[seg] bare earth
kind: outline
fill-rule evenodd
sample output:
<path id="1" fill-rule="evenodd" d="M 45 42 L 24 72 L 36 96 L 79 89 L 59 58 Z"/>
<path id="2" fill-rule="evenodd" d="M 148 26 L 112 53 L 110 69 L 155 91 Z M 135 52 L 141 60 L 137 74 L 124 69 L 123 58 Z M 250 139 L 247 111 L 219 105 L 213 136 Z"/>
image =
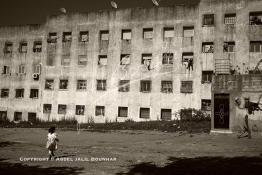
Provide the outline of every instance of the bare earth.
<path id="1" fill-rule="evenodd" d="M 58 149 L 55 155 L 59 158 L 55 161 L 43 161 L 35 160 L 25 161 L 29 158 L 47 158 L 48 156 L 45 146 L 46 141 L 47 131 L 43 129 L 32 129 L 14 128 L 6 129 L 0 128 L 0 174 L 59 174 L 63 175 L 92 174 L 98 175 L 109 174 L 134 174 L 141 175 L 164 174 L 199 174 L 203 175 L 218 174 L 249 174 L 261 174 L 262 170 L 262 137 L 261 133 L 252 133 L 252 139 L 244 138 L 238 140 L 235 134 L 229 135 L 218 135 L 203 133 L 199 134 L 175 133 L 168 133 L 153 131 L 114 131 L 105 133 L 81 131 L 82 132 L 57 130 L 60 140 Z"/>

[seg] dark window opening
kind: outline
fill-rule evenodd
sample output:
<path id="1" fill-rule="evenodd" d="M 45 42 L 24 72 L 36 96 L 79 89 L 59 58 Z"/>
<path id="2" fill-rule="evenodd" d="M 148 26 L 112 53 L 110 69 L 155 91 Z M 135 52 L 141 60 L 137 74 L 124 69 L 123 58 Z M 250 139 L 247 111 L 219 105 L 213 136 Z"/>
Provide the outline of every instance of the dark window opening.
<path id="1" fill-rule="evenodd" d="M 79 42 L 88 42 L 89 40 L 89 35 L 88 31 L 80 31 L 79 36 Z"/>
<path id="2" fill-rule="evenodd" d="M 46 113 L 50 114 L 52 109 L 52 104 L 44 104 L 43 107 L 43 113 Z"/>
<path id="3" fill-rule="evenodd" d="M 47 79 L 45 82 L 45 89 L 49 90 L 53 90 L 54 88 L 54 80 L 52 79 Z"/>
<path id="4" fill-rule="evenodd" d="M 22 112 L 15 112 L 14 115 L 14 121 L 21 121 L 22 119 Z"/>
<path id="5" fill-rule="evenodd" d="M 172 93 L 173 91 L 173 82 L 171 81 L 161 81 L 161 92 L 164 93 Z"/>
<path id="6" fill-rule="evenodd" d="M 201 99 L 201 110 L 206 111 L 211 111 L 211 100 L 209 99 Z"/>
<path id="7" fill-rule="evenodd" d="M 27 51 L 27 42 L 21 42 L 19 48 L 19 52 L 22 53 L 26 53 Z"/>
<path id="8" fill-rule="evenodd" d="M 129 92 L 130 85 L 130 81 L 128 80 L 120 80 L 119 83 L 119 92 Z"/>
<path id="9" fill-rule="evenodd" d="M 213 42 L 203 42 L 202 45 L 202 53 L 214 53 L 214 46 Z"/>
<path id="10" fill-rule="evenodd" d="M 202 83 L 211 83 L 212 82 L 213 72 L 214 71 L 202 71 Z"/>
<path id="11" fill-rule="evenodd" d="M 140 83 L 140 91 L 144 93 L 152 92 L 151 91 L 151 81 L 149 80 L 141 80 Z"/>
<path id="12" fill-rule="evenodd" d="M 58 104 L 58 114 L 66 114 L 67 106 L 64 104 Z"/>
<path id="13" fill-rule="evenodd" d="M 105 106 L 96 106 L 95 112 L 95 116 L 105 116 Z"/>
<path id="14" fill-rule="evenodd" d="M 23 98 L 24 96 L 24 89 L 16 89 L 15 93 L 16 91 L 15 96 L 17 98 Z"/>
<path id="15" fill-rule="evenodd" d="M 203 16 L 203 26 L 214 26 L 214 14 L 206 14 L 204 15 Z"/>
<path id="16" fill-rule="evenodd" d="M 187 69 L 190 71 L 191 70 L 193 71 L 194 60 L 193 57 L 194 59 L 194 54 L 191 52 L 185 52 L 183 53 L 182 54 L 182 63 L 185 67 Z"/>
<path id="17" fill-rule="evenodd" d="M 3 66 L 3 70 L 2 74 L 7 75 L 9 75 L 10 74 L 11 76 L 10 66 Z"/>
<path id="18" fill-rule="evenodd" d="M 106 89 L 106 80 L 97 80 L 97 90 L 100 91 L 105 91 Z"/>
<path id="19" fill-rule="evenodd" d="M 128 107 L 118 107 L 118 117 L 128 117 Z"/>
<path id="20" fill-rule="evenodd" d="M 150 117 L 150 108 L 140 108 L 140 118 L 149 119 Z"/>
<path id="21" fill-rule="evenodd" d="M 42 52 L 42 41 L 35 41 L 33 47 L 33 52 L 37 53 Z"/>
<path id="22" fill-rule="evenodd" d="M 9 95 L 9 89 L 1 89 L 1 98 L 7 98 Z"/>
<path id="23" fill-rule="evenodd" d="M 262 25 L 262 12 L 250 12 L 250 25 Z"/>
<path id="24" fill-rule="evenodd" d="M 0 111 L 0 121 L 8 121 L 7 115 L 7 111 Z"/>
<path id="25" fill-rule="evenodd" d="M 181 81 L 181 87 L 180 92 L 183 93 L 192 93 L 193 91 L 193 81 Z"/>
<path id="26" fill-rule="evenodd" d="M 13 43 L 11 42 L 7 42 L 5 43 L 4 52 L 5 54 L 12 53 L 13 47 Z"/>
<path id="27" fill-rule="evenodd" d="M 72 32 L 63 32 L 63 38 L 62 42 L 71 42 L 72 40 Z"/>
<path id="28" fill-rule="evenodd" d="M 120 57 L 120 65 L 129 65 L 130 63 L 130 54 L 121 54 Z"/>
<path id="29" fill-rule="evenodd" d="M 262 41 L 250 41 L 250 52 L 262 52 Z"/>
<path id="30" fill-rule="evenodd" d="M 57 34 L 58 33 L 52 32 L 54 33 L 49 33 L 47 41 L 49 43 L 56 43 L 57 41 L 57 37 L 58 39 Z"/>
<path id="31" fill-rule="evenodd" d="M 77 80 L 77 90 L 86 90 L 87 86 L 87 81 L 85 80 Z"/>
<path id="32" fill-rule="evenodd" d="M 226 52 L 235 52 L 235 42 L 224 42 L 223 51 Z"/>
<path id="33" fill-rule="evenodd" d="M 174 56 L 174 54 L 172 53 L 163 53 L 162 58 L 162 64 L 169 64 L 169 65 L 173 64 Z"/>
<path id="34" fill-rule="evenodd" d="M 28 121 L 32 123 L 35 123 L 37 121 L 36 116 L 38 114 L 30 112 L 28 114 Z"/>
<path id="35" fill-rule="evenodd" d="M 38 89 L 31 89 L 30 92 L 30 98 L 38 98 L 39 94 L 38 95 L 39 91 Z"/>
<path id="36" fill-rule="evenodd" d="M 68 89 L 68 80 L 60 80 L 59 89 L 64 90 Z"/>
<path id="37" fill-rule="evenodd" d="M 166 121 L 171 120 L 172 114 L 172 110 L 170 109 L 161 109 L 161 120 L 162 120 Z"/>

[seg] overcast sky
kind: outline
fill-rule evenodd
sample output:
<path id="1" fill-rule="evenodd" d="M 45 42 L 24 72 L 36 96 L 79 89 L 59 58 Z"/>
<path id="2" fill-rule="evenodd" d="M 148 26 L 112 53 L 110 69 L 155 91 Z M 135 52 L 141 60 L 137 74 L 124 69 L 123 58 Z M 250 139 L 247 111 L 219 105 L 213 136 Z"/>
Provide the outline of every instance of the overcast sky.
<path id="1" fill-rule="evenodd" d="M 39 24 L 45 22 L 46 16 L 50 15 L 59 14 L 59 9 L 63 7 L 69 12 L 85 12 L 106 9 L 111 9 L 110 0 L 0 0 L 0 25 L 8 25 L 31 24 Z M 118 5 L 119 8 L 146 7 L 152 7 L 153 5 L 152 0 L 114 0 Z M 198 0 L 160 0 L 160 6 L 172 6 L 178 4 L 193 4 L 198 2 Z"/>

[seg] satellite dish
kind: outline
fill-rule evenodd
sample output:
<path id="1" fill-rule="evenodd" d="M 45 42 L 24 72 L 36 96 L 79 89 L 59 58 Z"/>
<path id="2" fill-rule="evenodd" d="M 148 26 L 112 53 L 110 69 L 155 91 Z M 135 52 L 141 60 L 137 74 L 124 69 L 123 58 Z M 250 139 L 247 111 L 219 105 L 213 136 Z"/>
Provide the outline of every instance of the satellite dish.
<path id="1" fill-rule="evenodd" d="M 65 14 L 66 13 L 66 9 L 64 8 L 60 8 L 60 10 L 59 8 L 60 12 Z"/>
<path id="2" fill-rule="evenodd" d="M 155 6 L 159 6 L 159 2 L 162 0 L 156 1 L 158 0 L 152 0 L 152 1 Z"/>
<path id="3" fill-rule="evenodd" d="M 117 3 L 114 1 L 112 1 L 110 2 L 112 7 L 116 9 L 117 7 Z"/>

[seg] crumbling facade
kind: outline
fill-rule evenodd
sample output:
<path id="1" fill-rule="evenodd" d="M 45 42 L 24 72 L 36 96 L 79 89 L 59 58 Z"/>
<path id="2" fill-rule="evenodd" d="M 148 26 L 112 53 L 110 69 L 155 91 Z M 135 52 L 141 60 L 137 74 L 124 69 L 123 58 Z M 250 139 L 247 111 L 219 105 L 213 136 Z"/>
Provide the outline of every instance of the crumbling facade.
<path id="1" fill-rule="evenodd" d="M 130 119 L 136 121 L 159 120 L 169 120 L 178 118 L 177 111 L 184 108 L 196 108 L 211 113 L 211 84 L 213 76 L 219 74 L 230 74 L 234 73 L 247 74 L 261 58 L 262 48 L 262 8 L 262 2 L 258 0 L 222 0 L 201 0 L 198 5 L 190 6 L 158 7 L 146 9 L 141 8 L 92 12 L 85 14 L 65 14 L 48 18 L 45 24 L 34 26 L 0 27 L 0 46 L 3 50 L 0 54 L 0 66 L 2 70 L 0 78 L 1 97 L 0 102 L 0 117 L 16 121 L 23 120 L 33 121 L 37 118 L 43 120 L 57 120 L 74 118 L 81 122 L 96 122 L 123 121 Z"/>

